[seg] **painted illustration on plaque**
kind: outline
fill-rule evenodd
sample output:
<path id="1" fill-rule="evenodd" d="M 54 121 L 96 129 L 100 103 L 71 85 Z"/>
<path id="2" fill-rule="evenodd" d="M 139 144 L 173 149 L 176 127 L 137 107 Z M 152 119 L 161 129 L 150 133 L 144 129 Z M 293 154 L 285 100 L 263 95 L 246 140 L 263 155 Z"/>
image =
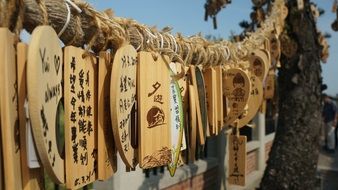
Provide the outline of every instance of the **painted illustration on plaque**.
<path id="1" fill-rule="evenodd" d="M 261 61 L 259 59 L 255 59 L 253 63 L 253 70 L 254 74 L 258 77 L 261 77 L 263 74 L 263 68 L 262 70 L 263 65 Z"/>
<path id="2" fill-rule="evenodd" d="M 148 112 L 147 114 L 148 128 L 156 127 L 157 126 L 164 125 L 165 117 L 163 110 L 156 106 L 153 106 Z"/>
<path id="3" fill-rule="evenodd" d="M 233 81 L 233 87 L 235 88 L 232 93 L 233 99 L 234 101 L 238 101 L 242 102 L 244 101 L 245 91 L 244 89 L 243 89 L 245 85 L 245 81 L 243 76 L 239 73 L 237 73 L 234 78 Z M 233 107 L 237 107 L 236 105 Z"/>

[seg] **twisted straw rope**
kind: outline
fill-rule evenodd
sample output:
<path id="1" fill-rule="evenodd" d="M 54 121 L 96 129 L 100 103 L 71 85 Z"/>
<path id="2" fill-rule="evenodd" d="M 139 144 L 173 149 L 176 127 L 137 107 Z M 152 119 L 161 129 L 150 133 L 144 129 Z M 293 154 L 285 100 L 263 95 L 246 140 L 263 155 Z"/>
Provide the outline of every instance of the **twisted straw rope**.
<path id="1" fill-rule="evenodd" d="M 186 65 L 192 64 L 195 65 L 209 66 L 229 64 L 236 64 L 242 60 L 245 60 L 251 51 L 258 48 L 263 48 L 268 38 L 273 32 L 279 35 L 283 28 L 284 24 L 282 17 L 284 8 L 285 10 L 284 0 L 275 0 L 271 10 L 268 16 L 258 29 L 254 33 L 250 33 L 243 41 L 234 43 L 226 40 L 215 42 L 208 41 L 199 35 L 188 37 L 178 34 L 175 37 L 170 34 L 170 28 L 166 27 L 160 31 L 155 28 L 151 28 L 139 23 L 134 20 L 116 17 L 106 12 L 99 12 L 87 3 L 81 0 L 72 0 L 76 5 L 81 8 L 82 13 L 78 14 L 72 9 L 72 30 L 63 34 L 61 38 L 66 45 L 83 46 L 87 43 L 87 50 L 91 50 L 97 53 L 109 49 L 115 52 L 118 48 L 127 43 L 131 44 L 139 51 L 156 51 L 169 56 L 174 61 L 182 62 Z M 36 17 L 34 21 L 25 16 L 24 26 L 28 31 L 32 31 L 37 25 L 49 23 L 57 31 L 64 26 L 59 24 L 61 15 L 55 17 L 56 11 L 65 9 L 63 0 L 36 0 L 38 5 L 32 3 L 32 0 L 23 0 L 25 4 L 25 10 L 26 14 L 38 14 L 42 15 L 43 21 L 39 20 L 40 17 Z M 59 6 L 56 10 L 55 5 Z M 5 9 L 0 7 L 1 11 Z"/>

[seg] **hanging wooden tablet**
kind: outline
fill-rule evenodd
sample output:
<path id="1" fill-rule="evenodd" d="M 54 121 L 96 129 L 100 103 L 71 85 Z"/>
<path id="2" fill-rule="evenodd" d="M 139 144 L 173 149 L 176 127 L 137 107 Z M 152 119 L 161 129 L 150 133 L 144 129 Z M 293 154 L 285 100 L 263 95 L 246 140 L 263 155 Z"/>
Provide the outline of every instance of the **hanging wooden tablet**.
<path id="1" fill-rule="evenodd" d="M 58 148 L 56 134 L 56 130 L 60 130 L 56 124 L 58 104 L 62 104 L 61 99 L 63 95 L 62 75 L 63 61 L 62 51 L 58 37 L 52 27 L 48 26 L 40 26 L 35 28 L 31 37 L 31 42 L 28 49 L 27 70 L 27 85 L 29 105 L 29 111 L 35 143 L 37 148 L 40 160 L 43 167 L 52 180 L 56 183 L 60 184 L 64 183 L 64 161 Z"/>
<path id="2" fill-rule="evenodd" d="M 270 51 L 272 62 L 275 64 L 277 64 L 277 62 L 280 58 L 281 51 L 281 47 L 280 47 L 281 45 L 277 34 L 271 34 L 270 37 Z"/>
<path id="3" fill-rule="evenodd" d="M 17 87 L 15 54 L 14 41 L 14 35 L 6 28 L 0 28 L 0 74 L 1 88 L 0 92 L 1 118 L 1 128 L 3 155 L 3 166 L 4 175 L 5 189 L 22 189 L 21 167 L 20 158 L 20 140 L 19 127 L 17 107 Z"/>
<path id="4" fill-rule="evenodd" d="M 274 71 L 270 71 L 265 82 L 264 91 L 264 99 L 272 99 L 274 97 L 275 87 L 275 75 Z"/>
<path id="5" fill-rule="evenodd" d="M 17 70 L 18 92 L 18 108 L 20 131 L 20 139 L 21 161 L 22 183 L 22 190 L 34 190 L 43 189 L 43 181 L 44 177 L 43 172 L 43 167 L 33 168 L 31 170 L 29 164 L 34 165 L 40 166 L 38 159 L 31 160 L 29 159 L 30 151 L 36 156 L 36 149 L 30 150 L 28 146 L 29 136 L 27 136 L 32 134 L 26 132 L 28 127 L 32 127 L 27 125 L 27 121 L 26 116 L 27 114 L 25 110 L 25 101 L 27 97 L 26 84 L 26 69 L 27 55 L 28 45 L 21 43 L 17 43 Z M 32 143 L 34 148 L 34 141 Z M 35 164 L 31 164 L 32 162 Z"/>
<path id="6" fill-rule="evenodd" d="M 222 81 L 223 75 L 223 70 L 222 66 L 217 66 L 215 67 L 216 75 L 216 105 L 217 111 L 216 109 L 217 117 L 217 129 L 216 134 L 217 134 L 223 129 L 224 125 L 223 121 L 224 121 L 224 114 L 223 90 L 223 79 Z"/>
<path id="7" fill-rule="evenodd" d="M 280 18 L 281 20 L 285 20 L 287 16 L 289 11 L 286 5 L 284 3 L 281 8 L 282 11 L 281 12 L 282 14 Z"/>
<path id="8" fill-rule="evenodd" d="M 246 145 L 247 137 L 245 136 L 238 136 L 230 134 L 228 137 L 229 139 L 228 144 L 229 142 L 229 150 L 228 148 L 229 154 L 229 160 L 228 164 L 229 168 L 229 174 L 228 178 L 229 184 L 245 186 L 246 178 Z"/>
<path id="9" fill-rule="evenodd" d="M 195 67 L 196 80 L 197 88 L 197 92 L 199 103 L 199 104 L 200 110 L 202 121 L 202 126 L 204 138 L 204 142 L 205 142 L 207 134 L 208 128 L 209 130 L 209 125 L 207 112 L 206 95 L 205 84 L 202 71 L 201 70 L 199 67 Z M 202 145 L 204 145 L 204 143 L 199 143 Z M 198 132 L 201 133 L 202 136 L 202 132 Z M 197 116 L 199 116 L 198 114 Z"/>
<path id="10" fill-rule="evenodd" d="M 115 143 L 114 140 L 112 126 L 110 110 L 110 84 L 112 65 L 112 58 L 110 53 L 106 52 L 100 52 L 99 56 L 98 75 L 98 117 L 97 140 L 97 147 L 98 159 L 97 164 L 98 180 L 105 180 L 111 177 L 117 170 L 117 163 Z"/>
<path id="11" fill-rule="evenodd" d="M 189 67 L 187 66 L 183 66 L 182 68 L 182 63 L 176 63 L 176 67 L 177 73 L 181 73 L 183 68 L 184 70 L 185 75 L 181 78 L 178 81 L 181 93 L 183 105 L 184 119 L 184 126 L 183 137 L 182 142 L 181 155 L 180 159 L 182 159 L 182 163 L 188 163 L 188 157 L 189 151 L 188 153 L 189 136 L 190 132 L 189 131 L 189 116 L 188 118 L 189 112 L 188 113 L 189 107 L 189 71 Z"/>
<path id="12" fill-rule="evenodd" d="M 197 132 L 198 138 L 200 145 L 204 145 L 205 143 L 206 134 L 204 133 L 204 129 L 203 124 L 206 124 L 203 122 L 207 120 L 204 119 L 203 121 L 202 117 L 206 116 L 204 115 L 202 115 L 201 106 L 203 103 L 201 105 L 200 101 L 198 89 L 197 78 L 196 73 L 198 72 L 195 66 L 191 65 L 189 69 L 190 73 L 191 80 L 194 91 L 195 99 L 196 103 L 195 103 L 197 115 Z M 203 94 L 201 91 L 201 95 Z M 204 87 L 203 88 L 204 90 Z"/>
<path id="13" fill-rule="evenodd" d="M 3 162 L 2 153 L 3 155 L 2 151 L 3 153 L 2 148 L 2 140 L 1 135 L 2 137 L 1 128 L 1 99 L 0 101 L 0 189 L 4 189 L 5 188 L 4 186 L 4 182 L 3 175 L 4 177 L 3 171 L 4 173 L 3 166 Z M 3 84 L 1 80 L 0 81 L 0 95 L 1 93 L 1 87 Z"/>
<path id="14" fill-rule="evenodd" d="M 132 142 L 131 140 L 133 135 L 132 132 L 136 130 L 133 128 L 132 121 L 134 120 L 132 117 L 132 111 L 133 107 L 136 103 L 137 73 L 137 53 L 134 47 L 130 45 L 125 45 L 120 47 L 115 54 L 112 69 L 110 84 L 110 105 L 113 131 L 115 142 L 116 147 L 123 161 L 127 167 L 131 168 L 135 168 L 138 162 L 137 159 L 137 149 L 132 146 Z"/>
<path id="15" fill-rule="evenodd" d="M 197 114 L 196 101 L 195 88 L 192 86 L 194 85 L 189 85 L 189 119 L 190 123 L 189 128 L 189 144 L 188 142 L 189 148 L 188 147 L 189 157 L 189 161 L 194 162 L 195 160 L 196 147 L 197 137 Z"/>
<path id="16" fill-rule="evenodd" d="M 164 57 L 156 53 L 155 58 L 151 52 L 139 52 L 138 57 L 139 61 L 138 76 L 137 80 L 138 102 L 139 134 L 139 157 L 140 167 L 144 169 L 166 165 L 171 162 L 171 134 L 170 113 L 169 109 L 170 101 L 169 97 L 170 91 L 169 69 L 168 65 L 169 63 L 168 57 Z"/>
<path id="17" fill-rule="evenodd" d="M 217 111 L 215 110 L 216 104 L 216 72 L 213 68 L 209 67 L 210 68 L 205 69 L 203 73 L 203 78 L 204 76 L 206 94 L 207 104 L 207 112 L 209 124 L 209 134 L 212 135 L 216 135 L 217 119 Z"/>
<path id="18" fill-rule="evenodd" d="M 171 142 L 171 161 L 168 165 L 168 169 L 171 176 L 174 176 L 178 163 L 182 145 L 184 126 L 183 106 L 180 88 L 177 81 L 176 81 L 170 77 L 169 80 L 171 80 L 170 85 L 170 112 Z M 176 67 L 175 63 L 170 63 L 170 68 L 172 71 L 172 75 L 177 74 Z"/>
<path id="19" fill-rule="evenodd" d="M 256 50 L 252 52 L 251 53 L 249 58 L 250 68 L 252 73 L 256 75 L 256 77 L 262 81 L 266 78 L 268 71 L 269 67 L 268 58 L 264 52 L 260 50 Z"/>
<path id="20" fill-rule="evenodd" d="M 89 54 L 85 56 L 83 55 L 86 53 L 83 49 L 71 46 L 64 47 L 64 59 L 65 63 L 64 68 L 64 92 L 65 118 L 65 164 L 67 170 L 66 175 L 66 187 L 71 189 L 80 188 L 96 180 L 97 164 L 97 146 L 96 142 L 97 128 L 97 78 L 97 71 L 96 58 L 92 55 Z"/>
<path id="21" fill-rule="evenodd" d="M 3 164 L 2 151 L 2 144 L 1 133 L 1 129 L 0 131 L 0 189 L 5 189 L 4 184 L 3 176 L 4 176 L 3 172 L 4 172 L 3 168 Z M 1 112 L 0 114 L 0 129 L 1 127 Z M 1 90 L 0 93 L 1 95 Z"/>
<path id="22" fill-rule="evenodd" d="M 182 63 L 178 63 L 177 61 L 176 66 L 176 73 L 178 74 L 182 72 L 186 73 L 184 75 L 184 76 L 177 81 L 180 89 L 182 99 L 184 116 L 185 116 L 185 121 L 187 117 L 186 117 L 189 106 L 189 96 L 188 92 L 189 80 L 188 73 L 189 75 L 189 67 L 185 66 L 182 66 Z M 186 131 L 188 125 L 184 124 L 183 136 L 182 143 L 182 147 L 181 149 L 182 151 L 186 149 L 187 148 L 187 144 Z M 181 70 L 184 69 L 184 71 Z"/>
<path id="23" fill-rule="evenodd" d="M 262 103 L 263 99 L 263 85 L 261 80 L 256 77 L 256 75 L 252 74 L 250 76 L 251 85 L 251 89 L 249 98 L 247 106 L 248 108 L 246 113 L 240 116 L 238 123 L 238 127 L 240 128 L 244 126 L 250 122 L 254 117 L 258 111 Z"/>
<path id="24" fill-rule="evenodd" d="M 244 112 L 244 108 L 245 108 L 248 102 L 250 91 L 251 93 L 251 84 L 249 76 L 246 72 L 241 69 L 237 68 L 232 68 L 225 71 L 225 76 L 223 79 L 223 89 L 226 96 L 228 100 L 228 105 L 230 108 L 230 110 L 225 120 L 225 125 L 228 126 L 232 123 Z"/>

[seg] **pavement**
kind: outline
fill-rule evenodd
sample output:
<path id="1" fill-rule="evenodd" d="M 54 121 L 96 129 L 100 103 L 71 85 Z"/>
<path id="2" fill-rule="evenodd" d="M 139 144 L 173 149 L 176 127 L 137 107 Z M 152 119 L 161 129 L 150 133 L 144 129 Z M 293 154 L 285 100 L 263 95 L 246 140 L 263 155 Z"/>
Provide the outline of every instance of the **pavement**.
<path id="1" fill-rule="evenodd" d="M 318 162 L 318 190 L 338 190 L 338 147 L 335 152 L 336 153 L 329 153 L 321 147 Z"/>

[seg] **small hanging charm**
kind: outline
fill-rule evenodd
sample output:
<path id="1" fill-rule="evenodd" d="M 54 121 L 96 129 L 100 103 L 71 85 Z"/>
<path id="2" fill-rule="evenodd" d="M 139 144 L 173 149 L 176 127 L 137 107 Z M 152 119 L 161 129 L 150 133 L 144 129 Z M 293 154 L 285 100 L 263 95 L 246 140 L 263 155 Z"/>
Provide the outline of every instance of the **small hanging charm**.
<path id="1" fill-rule="evenodd" d="M 229 173 L 228 180 L 230 184 L 237 185 L 245 186 L 246 180 L 246 147 L 247 137 L 245 136 L 239 135 L 239 129 L 235 126 L 232 134 L 229 134 L 229 144 L 228 148 L 229 154 L 229 160 L 228 164 L 229 168 Z"/>

